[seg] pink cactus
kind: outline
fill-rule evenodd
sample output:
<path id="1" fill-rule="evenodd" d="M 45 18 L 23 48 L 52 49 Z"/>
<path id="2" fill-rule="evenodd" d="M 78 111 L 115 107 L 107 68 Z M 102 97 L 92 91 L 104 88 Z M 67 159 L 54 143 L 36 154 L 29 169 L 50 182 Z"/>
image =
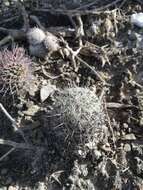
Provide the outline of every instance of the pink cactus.
<path id="1" fill-rule="evenodd" d="M 25 52 L 24 48 L 18 47 L 16 47 L 11 50 L 6 49 L 0 52 L 0 93 L 3 95 L 8 94 L 13 95 L 20 91 L 20 90 L 25 88 L 30 82 L 33 77 L 32 78 L 31 67 L 30 69 L 32 61 L 25 53 Z"/>

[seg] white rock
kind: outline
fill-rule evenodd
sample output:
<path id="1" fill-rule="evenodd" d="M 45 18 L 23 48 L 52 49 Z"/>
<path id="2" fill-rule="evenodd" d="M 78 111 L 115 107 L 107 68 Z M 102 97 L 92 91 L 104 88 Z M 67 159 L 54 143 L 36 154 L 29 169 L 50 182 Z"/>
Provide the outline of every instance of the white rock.
<path id="1" fill-rule="evenodd" d="M 42 87 L 40 91 L 40 96 L 41 102 L 44 102 L 51 94 L 55 92 L 56 88 L 56 86 L 55 85 L 47 84 L 49 85 L 44 86 L 46 85 L 42 86 Z"/>
<path id="2" fill-rule="evenodd" d="M 137 26 L 142 28 L 143 26 L 143 13 L 134 13 L 136 14 L 132 14 L 131 17 L 131 23 Z"/>

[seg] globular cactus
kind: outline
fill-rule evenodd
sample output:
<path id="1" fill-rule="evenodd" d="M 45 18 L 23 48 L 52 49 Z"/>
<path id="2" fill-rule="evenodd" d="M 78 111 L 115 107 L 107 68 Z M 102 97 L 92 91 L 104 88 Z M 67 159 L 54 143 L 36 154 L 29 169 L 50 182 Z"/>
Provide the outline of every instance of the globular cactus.
<path id="1" fill-rule="evenodd" d="M 24 48 L 18 47 L 14 47 L 11 51 L 7 49 L 4 50 L 0 52 L 0 93 L 2 96 L 7 95 L 14 96 L 20 94 L 21 91 L 24 90 L 28 90 L 29 85 L 30 85 L 34 78 L 31 71 L 31 67 L 32 61 L 25 53 L 25 52 Z"/>
<path id="2" fill-rule="evenodd" d="M 98 98 L 94 92 L 89 89 L 80 87 L 74 88 L 68 88 L 57 92 L 54 96 L 54 101 L 53 110 L 51 116 L 46 118 L 45 127 L 48 127 L 47 132 L 51 134 L 49 138 L 52 138 L 53 144 L 57 142 L 57 146 L 59 151 L 61 146 L 63 145 L 63 152 L 68 152 L 68 154 L 72 154 L 74 152 L 78 152 L 79 150 L 83 151 L 89 147 L 93 146 L 93 149 L 96 149 L 99 144 L 102 143 L 107 142 L 107 136 L 105 128 L 108 129 L 105 126 L 105 115 L 102 101 Z"/>

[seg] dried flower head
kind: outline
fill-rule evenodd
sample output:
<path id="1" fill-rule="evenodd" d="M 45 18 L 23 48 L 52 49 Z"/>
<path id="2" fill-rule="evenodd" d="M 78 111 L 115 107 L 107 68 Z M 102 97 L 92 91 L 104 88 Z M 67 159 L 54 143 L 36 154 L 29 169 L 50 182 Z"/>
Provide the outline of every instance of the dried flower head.
<path id="1" fill-rule="evenodd" d="M 43 30 L 39 29 L 41 28 L 33 27 L 35 28 L 32 28 L 28 31 L 27 36 L 28 40 L 30 45 L 36 45 L 42 43 L 46 36 Z"/>
<path id="2" fill-rule="evenodd" d="M 49 32 L 45 32 L 39 28 L 33 27 L 35 28 L 31 28 L 27 33 L 27 37 L 29 44 L 29 51 L 32 56 L 41 57 L 39 58 L 44 58 L 49 55 L 59 50 L 60 48 L 59 41 L 57 37 L 51 33 Z"/>
<path id="3" fill-rule="evenodd" d="M 22 90 L 27 88 L 30 84 L 33 79 L 33 76 L 31 72 L 31 65 L 32 61 L 31 60 L 25 53 L 25 52 L 24 48 L 18 47 L 16 47 L 11 50 L 6 49 L 0 52 L 0 93 L 3 95 L 7 94 L 12 95 L 14 95 Z"/>

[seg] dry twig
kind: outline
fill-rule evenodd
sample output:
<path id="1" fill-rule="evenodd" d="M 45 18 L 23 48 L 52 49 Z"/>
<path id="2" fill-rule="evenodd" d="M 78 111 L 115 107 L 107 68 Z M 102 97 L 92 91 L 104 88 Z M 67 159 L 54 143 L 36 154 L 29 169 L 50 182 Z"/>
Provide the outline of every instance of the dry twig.
<path id="1" fill-rule="evenodd" d="M 5 23 L 12 22 L 14 20 L 18 19 L 20 17 L 18 16 L 14 16 L 7 19 L 3 20 L 0 21 L 0 25 L 3 24 L 7 24 Z"/>
<path id="2" fill-rule="evenodd" d="M 97 8 L 89 10 L 85 9 L 86 10 L 80 10 L 80 8 L 78 9 L 72 10 L 54 9 L 46 8 L 48 9 L 44 8 L 34 8 L 33 11 L 42 12 L 48 12 L 52 14 L 59 15 L 59 14 L 64 15 L 69 15 L 74 16 L 79 15 L 83 15 L 96 14 L 100 14 L 101 12 L 102 11 L 103 11 L 110 8 L 111 7 L 115 6 L 118 3 L 122 1 L 125 1 L 123 0 L 114 0 L 116 1 L 111 1 L 113 2 L 99 8 Z"/>
<path id="3" fill-rule="evenodd" d="M 85 9 L 86 7 L 86 9 L 96 4 L 98 2 L 96 0 L 93 2 L 91 2 L 84 5 L 82 5 L 75 10 L 78 10 Z"/>
<path id="4" fill-rule="evenodd" d="M 60 75 L 54 76 L 47 72 L 42 64 L 41 67 L 42 72 L 44 75 L 45 76 L 48 78 L 52 79 L 53 80 L 58 78 L 62 76 Z"/>
<path id="5" fill-rule="evenodd" d="M 20 130 L 20 126 L 19 125 L 11 116 L 0 102 L 0 108 L 1 110 L 10 121 L 12 124 L 12 126 L 16 132 L 17 130 L 23 138 L 26 143 L 27 141 L 22 130 Z"/>
<path id="6" fill-rule="evenodd" d="M 6 153 L 2 156 L 0 157 L 0 161 L 1 161 L 5 158 L 15 150 L 14 146 L 13 148 L 12 148 Z"/>
<path id="7" fill-rule="evenodd" d="M 88 68 L 99 78 L 99 80 L 103 82 L 103 84 L 108 84 L 106 82 L 98 72 L 91 66 L 85 61 L 78 56 L 75 57 Z"/>
<path id="8" fill-rule="evenodd" d="M 30 15 L 30 19 L 32 19 L 37 25 L 41 30 L 45 31 L 46 29 L 45 28 L 41 23 L 38 17 L 34 15 Z"/>
<path id="9" fill-rule="evenodd" d="M 104 104 L 104 109 L 106 116 L 108 124 L 109 129 L 109 133 L 110 132 L 112 136 L 112 140 L 114 149 L 116 149 L 116 140 L 114 132 L 112 126 L 110 118 L 108 112 L 107 108 L 107 104 L 104 94 L 105 96 L 106 89 L 103 89 L 102 98 L 102 100 Z"/>
<path id="10" fill-rule="evenodd" d="M 2 145 L 6 145 L 14 147 L 16 149 L 28 149 L 32 150 L 37 148 L 37 146 L 35 146 L 25 143 L 19 143 L 9 140 L 0 139 L 0 144 Z"/>
<path id="11" fill-rule="evenodd" d="M 61 37 L 62 42 L 64 43 L 66 47 L 69 52 L 71 57 L 70 57 L 73 64 L 76 70 L 76 59 L 82 63 L 94 73 L 99 79 L 100 80 L 102 81 L 104 85 L 107 84 L 106 82 L 102 77 L 97 71 L 94 71 L 96 70 L 85 61 L 81 59 L 78 55 L 80 52 L 82 48 L 82 46 L 81 46 L 75 51 L 73 51 L 71 47 L 69 47 L 68 43 Z"/>
<path id="12" fill-rule="evenodd" d="M 29 22 L 28 15 L 26 11 L 24 6 L 19 2 L 17 2 L 17 4 L 18 8 L 22 11 L 21 12 L 24 22 L 22 29 L 18 30 L 14 29 L 8 29 L 1 27 L 0 26 L 0 31 L 4 32 L 4 33 L 8 35 L 3 39 L 0 42 L 0 46 L 1 46 L 10 41 L 11 39 L 13 43 L 14 40 L 20 39 L 24 39 L 26 36 L 26 32 L 29 28 Z"/>

